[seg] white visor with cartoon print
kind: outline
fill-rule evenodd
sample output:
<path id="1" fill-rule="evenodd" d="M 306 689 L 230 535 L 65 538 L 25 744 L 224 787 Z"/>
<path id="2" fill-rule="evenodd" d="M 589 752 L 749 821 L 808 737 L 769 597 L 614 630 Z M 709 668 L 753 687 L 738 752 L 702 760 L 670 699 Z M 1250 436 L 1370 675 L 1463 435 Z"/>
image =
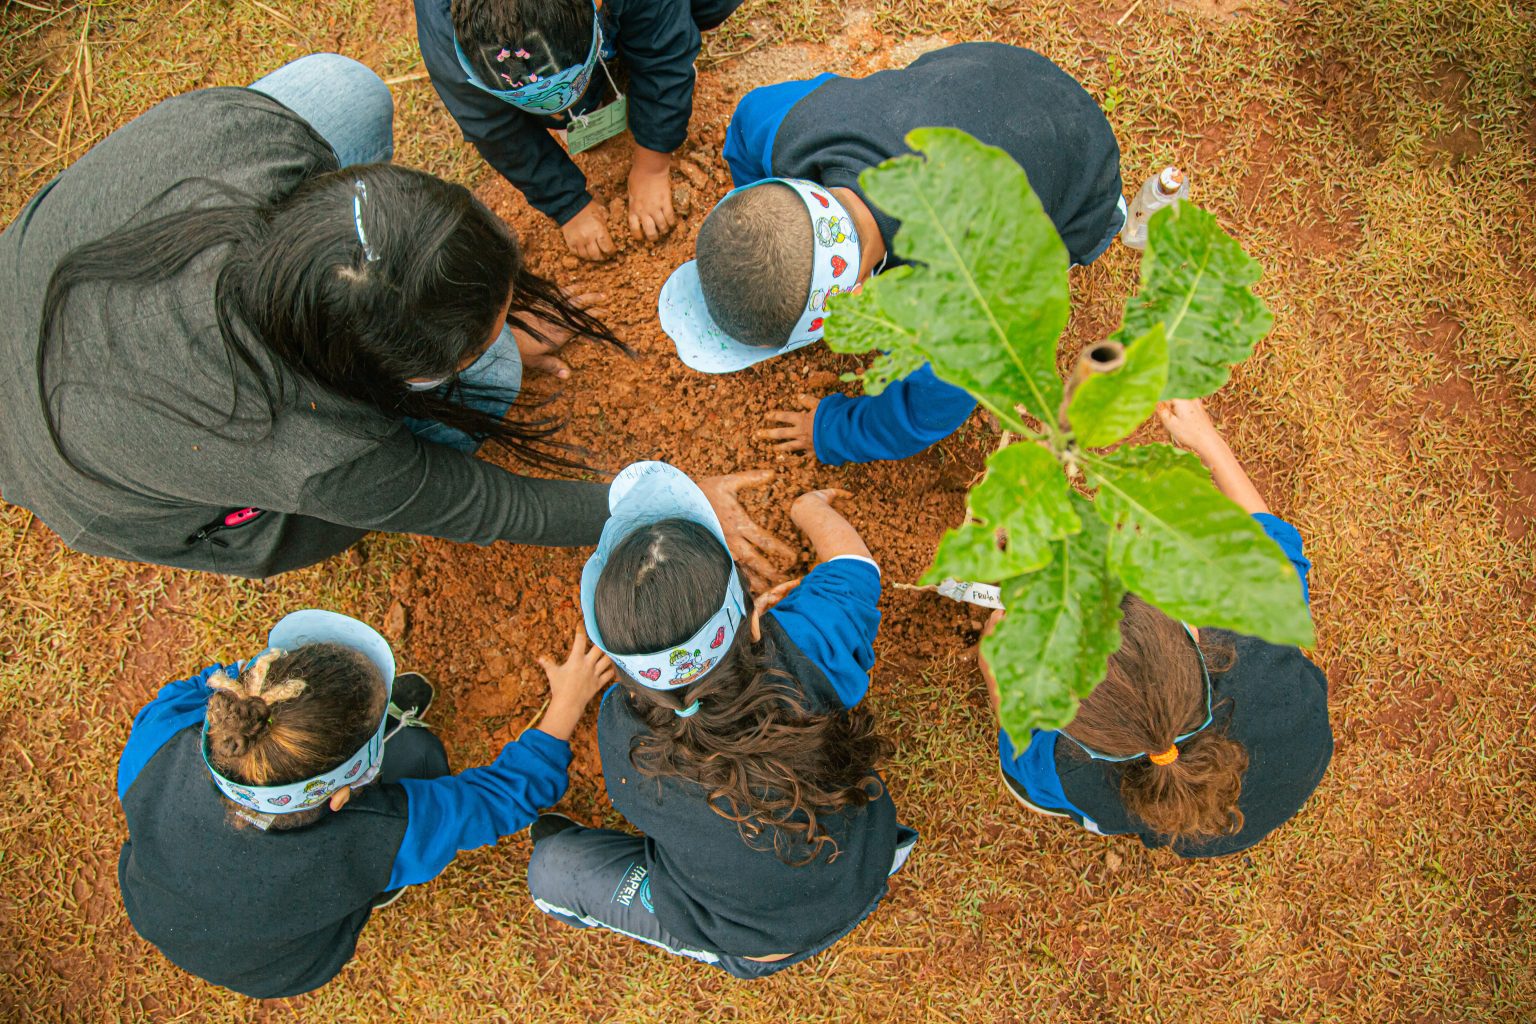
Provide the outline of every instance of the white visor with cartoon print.
<path id="1" fill-rule="evenodd" d="M 672 690 L 694 683 L 715 667 L 730 649 L 743 618 L 744 600 L 739 577 L 733 563 L 718 610 L 694 635 L 682 643 L 651 653 L 619 654 L 611 650 L 602 637 L 595 613 L 596 586 L 614 548 L 636 529 L 667 519 L 685 519 L 705 526 L 730 553 L 722 526 L 701 489 L 685 474 L 665 462 L 647 461 L 630 464 L 611 483 L 609 495 L 610 518 L 605 524 L 596 550 L 584 566 L 581 583 L 581 602 L 587 636 L 629 677 L 652 690 Z"/>
<path id="2" fill-rule="evenodd" d="M 860 243 L 849 213 L 826 188 L 804 179 L 768 178 L 731 190 L 720 202 L 724 203 L 737 193 L 766 184 L 780 184 L 793 188 L 804 202 L 812 223 L 813 269 L 806 306 L 798 323 L 782 345 L 775 347 L 749 345 L 728 335 L 711 316 L 703 292 L 695 259 L 684 264 L 671 275 L 659 293 L 658 314 L 662 328 L 674 342 L 681 360 L 692 369 L 713 374 L 734 372 L 823 339 L 826 304 L 832 296 L 855 288 L 860 268 Z"/>

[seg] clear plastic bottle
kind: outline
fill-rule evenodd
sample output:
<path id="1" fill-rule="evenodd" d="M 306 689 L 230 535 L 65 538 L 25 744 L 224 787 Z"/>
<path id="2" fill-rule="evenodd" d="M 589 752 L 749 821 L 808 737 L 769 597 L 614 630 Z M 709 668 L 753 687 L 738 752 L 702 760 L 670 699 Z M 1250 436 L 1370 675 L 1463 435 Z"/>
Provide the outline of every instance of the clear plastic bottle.
<path id="1" fill-rule="evenodd" d="M 1127 218 L 1121 233 L 1121 240 L 1125 245 L 1140 250 L 1146 247 L 1148 221 L 1157 211 L 1189 197 L 1190 185 L 1188 177 L 1176 167 L 1168 166 L 1147 180 L 1129 205 Z"/>

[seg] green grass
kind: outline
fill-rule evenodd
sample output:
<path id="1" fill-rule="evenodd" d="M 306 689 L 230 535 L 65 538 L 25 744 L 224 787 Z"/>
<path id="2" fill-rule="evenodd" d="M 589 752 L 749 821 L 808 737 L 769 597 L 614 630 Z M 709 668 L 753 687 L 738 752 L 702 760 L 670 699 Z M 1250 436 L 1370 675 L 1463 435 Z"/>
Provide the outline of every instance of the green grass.
<path id="1" fill-rule="evenodd" d="M 1195 864 L 1024 813 L 998 784 L 992 725 L 967 644 L 969 613 L 917 594 L 890 591 L 871 702 L 900 746 L 886 774 L 905 819 L 925 837 L 877 915 L 830 952 L 766 982 L 746 985 L 607 935 L 569 931 L 543 918 L 526 899 L 526 839 L 473 853 L 369 924 L 356 961 L 325 990 L 292 1003 L 257 1004 L 183 975 L 130 930 L 113 874 L 123 828 L 111 778 L 132 715 L 163 682 L 239 652 L 285 610 L 317 603 L 376 620 L 398 598 L 413 611 L 405 656 L 446 682 L 445 732 L 455 764 L 473 763 L 534 712 L 540 696 L 530 663 L 577 620 L 566 598 L 582 553 L 470 549 L 410 538 L 371 536 L 358 553 L 263 584 L 98 560 L 69 552 L 22 508 L 0 505 L 0 902 L 0 1016 L 20 1020 L 628 1021 L 1517 1022 L 1536 1016 L 1536 813 L 1530 801 L 1536 549 L 1536 242 L 1533 238 L 1536 17 L 1527 5 L 1487 0 L 1254 0 L 1238 18 L 1202 18 L 1167 0 L 1107 0 L 1061 5 L 900 1 L 855 17 L 822 0 L 753 0 L 708 42 L 700 76 L 700 154 L 718 144 L 723 97 L 750 64 L 809 42 L 820 63 L 783 69 L 780 77 L 873 70 L 907 38 L 995 38 L 1041 48 L 1114 105 L 1128 191 L 1165 161 L 1190 166 L 1197 195 L 1267 268 L 1259 288 L 1278 316 L 1275 331 L 1211 404 L 1276 511 L 1297 522 L 1309 542 L 1320 663 L 1328 670 L 1337 752 L 1320 791 L 1292 823 L 1246 856 Z M 11 3 L 0 12 L 0 210 L 7 219 L 72 156 L 163 96 L 207 84 L 242 84 L 310 49 L 340 49 L 396 80 L 398 160 L 503 195 L 420 75 L 409 7 L 372 1 Z M 636 277 L 605 270 L 645 361 L 632 365 L 585 353 L 567 406 L 592 437 L 643 435 L 604 387 L 628 374 L 656 390 L 682 381 L 648 311 L 661 277 L 630 253 Z M 973 461 L 994 442 L 975 428 L 905 467 L 825 471 L 780 464 L 796 484 L 852 482 L 860 522 L 937 540 L 931 483 L 946 458 Z M 1135 274 L 1135 254 L 1118 247 L 1075 278 L 1070 350 L 1112 327 Z M 602 796 L 588 727 L 565 808 L 585 820 L 618 823 Z M 545 272 L 564 272 L 550 231 L 517 203 L 504 203 Z M 436 588 L 451 578 L 486 580 L 485 601 L 451 604 Z M 890 579 L 915 579 L 919 560 L 903 548 L 886 563 Z M 697 461 L 699 441 L 681 431 L 658 454 Z M 722 406 L 728 441 L 751 430 L 743 412 Z M 468 621 L 487 623 L 477 644 L 448 644 Z M 743 465 L 768 458 L 731 443 L 722 457 Z M 481 676 L 492 656 L 506 659 L 505 677 Z"/>

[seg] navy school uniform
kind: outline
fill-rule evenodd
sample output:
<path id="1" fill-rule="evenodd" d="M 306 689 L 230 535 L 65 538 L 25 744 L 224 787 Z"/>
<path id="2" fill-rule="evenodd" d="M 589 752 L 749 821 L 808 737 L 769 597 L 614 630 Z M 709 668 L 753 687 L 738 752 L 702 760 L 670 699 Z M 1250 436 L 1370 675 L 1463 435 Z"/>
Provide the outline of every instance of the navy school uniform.
<path id="1" fill-rule="evenodd" d="M 1213 729 L 1220 728 L 1247 750 L 1249 757 L 1238 805 L 1244 816 L 1244 827 L 1234 835 L 1213 837 L 1201 843 L 1174 843 L 1174 852 L 1189 858 L 1222 856 L 1250 848 L 1296 814 L 1318 785 L 1332 756 L 1333 742 L 1328 716 L 1326 675 L 1296 647 L 1279 646 L 1225 630 L 1201 629 L 1201 637 L 1231 643 L 1237 656 L 1230 670 L 1212 674 Z M 1091 831 L 1103 834 L 1136 834 L 1148 848 L 1167 846 L 1166 841 L 1130 815 L 1119 798 L 1123 764 L 1091 759 L 1056 730 L 1035 730 L 1025 751 L 1017 752 L 1006 733 L 999 729 L 999 749 L 1005 780 L 1040 809 L 1068 816 Z M 1262 512 L 1254 516 L 1295 565 L 1306 597 L 1309 562 L 1304 556 L 1301 536 L 1293 525 Z"/>
<path id="2" fill-rule="evenodd" d="M 769 177 L 800 178 L 852 190 L 868 203 L 857 181 L 860 171 L 910 151 L 903 139 L 914 127 L 953 126 L 1009 153 L 1025 170 L 1075 264 L 1087 264 L 1103 253 L 1123 223 L 1118 143 L 1099 106 L 1077 81 L 1039 53 L 1003 44 L 978 42 L 951 46 L 921 56 L 907 67 L 852 80 L 831 74 L 754 89 L 743 97 L 728 128 L 724 154 L 736 186 Z M 966 391 L 942 381 L 926 365 L 875 397 L 834 394 L 820 400 L 813 424 L 813 444 L 818 460 L 828 465 L 910 457 L 960 428 L 976 406 Z M 869 202 L 888 252 L 900 223 Z M 902 264 L 892 253 L 886 266 Z"/>
<path id="3" fill-rule="evenodd" d="M 603 926 L 720 967 L 737 977 L 755 977 L 786 968 L 833 944 L 872 912 L 917 834 L 897 824 L 895 805 L 882 783 L 880 796 L 862 808 L 817 819 L 838 845 L 835 857 L 826 847 L 811 863 L 795 867 L 776 857 L 768 841 L 755 847 L 744 841 L 735 823 L 712 810 L 703 786 L 675 777 L 656 778 L 639 773 L 630 760 L 631 740 L 648 731 L 621 688 L 613 687 L 604 697 L 598 727 L 604 777 L 612 803 L 643 835 L 574 827 L 539 841 L 529 867 L 529 887 L 540 908 L 577 927 Z M 879 572 L 871 561 L 845 556 L 819 565 L 778 605 L 762 618 L 763 633 L 772 645 L 774 665 L 791 676 L 811 708 L 823 712 L 857 705 L 867 692 L 878 623 Z M 746 959 L 785 953 L 796 955 L 769 964 Z"/>
<path id="4" fill-rule="evenodd" d="M 168 684 L 137 716 L 119 764 L 117 788 L 130 832 L 119 859 L 118 875 L 126 909 L 133 927 L 178 966 L 215 984 L 258 998 L 286 997 L 315 989 L 333 978 L 353 956 L 357 939 L 381 893 L 433 879 L 462 851 L 491 844 L 528 826 L 541 808 L 555 804 L 565 792 L 571 753 L 568 744 L 532 728 L 504 748 L 492 764 L 449 775 L 441 744 L 423 728 L 405 728 L 388 740 L 379 780 L 354 791 L 347 806 L 309 826 L 285 832 L 233 827 L 201 755 L 201 735 L 214 665 L 190 678 Z M 402 772 L 439 777 L 399 777 Z M 234 677 L 238 665 L 223 670 Z"/>
<path id="5" fill-rule="evenodd" d="M 497 171 L 523 192 L 531 206 L 563 225 L 583 209 L 591 199 L 584 175 L 548 130 L 568 128 L 568 117 L 545 117 L 525 112 L 469 82 L 456 56 L 450 0 L 414 0 L 419 44 L 432 84 L 466 138 Z M 606 0 L 600 9 L 605 60 L 617 56 L 628 73 L 628 125 L 638 146 L 669 154 L 685 141 L 691 114 L 695 78 L 694 63 L 701 46 L 701 32 L 721 24 L 743 0 Z M 566 114 L 590 113 L 603 100 L 608 78 L 597 68 L 586 94 Z"/>

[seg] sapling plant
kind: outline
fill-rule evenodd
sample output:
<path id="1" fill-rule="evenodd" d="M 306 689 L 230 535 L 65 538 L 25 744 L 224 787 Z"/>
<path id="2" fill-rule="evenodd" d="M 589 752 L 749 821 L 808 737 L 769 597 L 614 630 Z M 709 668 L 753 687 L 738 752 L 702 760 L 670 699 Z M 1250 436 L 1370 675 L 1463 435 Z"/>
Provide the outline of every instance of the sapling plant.
<path id="1" fill-rule="evenodd" d="M 907 135 L 914 151 L 862 172 L 859 183 L 870 199 L 901 222 L 893 247 L 906 264 L 872 279 L 858 292 L 832 298 L 825 341 L 838 352 L 881 352 L 861 377 L 871 395 L 928 362 L 939 377 L 968 391 L 1017 439 L 996 451 L 967 499 L 968 521 L 944 534 L 924 584 L 956 579 L 998 584 L 1007 615 L 981 645 L 999 683 L 1001 724 L 1022 750 L 1032 728 L 1061 728 L 1073 719 L 1078 704 L 1105 675 L 1109 656 L 1119 647 L 1120 601 L 1129 590 L 1182 621 L 1259 636 L 1275 643 L 1310 645 L 1312 623 L 1294 569 L 1257 523 L 1218 491 L 1196 456 L 1166 444 L 1122 444 L 1162 400 L 1201 397 L 1216 391 L 1272 325 L 1272 315 L 1251 289 L 1261 269 L 1208 213 L 1184 201 L 1153 216 L 1136 294 L 1127 299 L 1120 329 L 1080 353 L 1065 381 L 1058 371 L 1058 344 L 1069 314 L 1068 255 L 1021 167 L 1005 153 L 953 128 L 924 128 Z"/>

